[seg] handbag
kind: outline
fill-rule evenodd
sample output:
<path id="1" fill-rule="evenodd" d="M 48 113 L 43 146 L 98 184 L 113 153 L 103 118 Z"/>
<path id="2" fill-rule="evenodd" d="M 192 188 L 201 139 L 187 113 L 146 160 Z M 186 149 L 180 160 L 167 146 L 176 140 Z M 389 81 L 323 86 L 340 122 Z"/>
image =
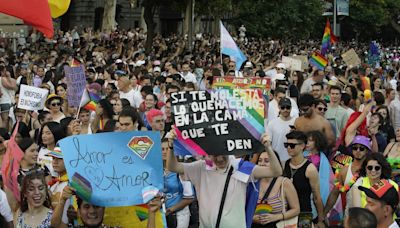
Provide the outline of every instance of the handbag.
<path id="1" fill-rule="evenodd" d="M 292 218 L 279 221 L 276 225 L 277 228 L 297 228 L 298 220 L 298 216 L 296 216 Z M 282 180 L 281 189 L 281 198 L 283 203 L 282 212 L 284 214 L 286 213 L 286 209 L 285 204 L 286 200 L 284 192 L 284 188 L 283 187 L 284 183 L 287 178 L 285 178 Z"/>

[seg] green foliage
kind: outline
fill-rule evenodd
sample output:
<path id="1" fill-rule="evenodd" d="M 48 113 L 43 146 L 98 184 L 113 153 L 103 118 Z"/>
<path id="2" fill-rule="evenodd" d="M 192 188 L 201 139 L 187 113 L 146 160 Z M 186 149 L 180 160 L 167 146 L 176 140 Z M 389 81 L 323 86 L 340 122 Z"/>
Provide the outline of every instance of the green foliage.
<path id="1" fill-rule="evenodd" d="M 239 11 L 233 19 L 232 22 L 236 25 L 244 24 L 249 34 L 259 36 L 265 36 L 281 38 L 309 38 L 314 33 L 316 28 L 315 26 L 316 22 L 321 20 L 322 9 L 321 0 L 309 0 L 305 1 L 293 0 L 288 0 L 284 1 L 278 0 L 260 0 L 252 1 L 248 0 L 246 1 L 240 1 L 235 8 L 240 9 L 247 9 Z"/>
<path id="2" fill-rule="evenodd" d="M 379 38 L 382 36 L 381 31 L 386 27 L 390 26 L 390 22 L 395 15 L 396 11 L 399 15 L 400 11 L 400 1 L 396 0 L 351 0 L 350 3 L 350 17 L 346 19 L 350 25 L 352 30 L 359 39 L 363 39 L 368 38 L 370 39 Z"/>

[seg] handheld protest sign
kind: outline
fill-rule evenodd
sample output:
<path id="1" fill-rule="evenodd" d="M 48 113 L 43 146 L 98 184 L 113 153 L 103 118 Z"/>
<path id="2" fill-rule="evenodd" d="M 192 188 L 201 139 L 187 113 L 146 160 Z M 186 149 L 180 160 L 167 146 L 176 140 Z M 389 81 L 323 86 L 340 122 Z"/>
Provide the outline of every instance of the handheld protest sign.
<path id="1" fill-rule="evenodd" d="M 84 68 L 81 64 L 80 66 L 76 67 L 74 67 L 64 66 L 65 75 L 66 79 L 67 87 L 67 93 L 68 105 L 72 107 L 79 107 L 84 90 L 86 87 L 86 78 Z"/>
<path id="2" fill-rule="evenodd" d="M 267 119 L 268 107 L 269 100 L 270 96 L 271 84 L 271 79 L 266 77 L 263 78 L 259 77 L 248 77 L 244 78 L 234 77 L 214 77 L 213 80 L 212 88 L 215 89 L 259 89 L 261 90 L 264 97 L 265 106 L 264 111 L 264 118 Z"/>
<path id="3" fill-rule="evenodd" d="M 60 141 L 61 151 L 66 151 L 64 154 L 64 163 L 66 168 L 70 183 L 80 197 L 94 205 L 109 207 L 116 206 L 125 206 L 138 205 L 144 202 L 142 195 L 143 188 L 151 185 L 159 189 L 163 189 L 163 168 L 161 154 L 161 145 L 159 132 L 148 132 L 119 132 L 71 136 Z"/>
<path id="4" fill-rule="evenodd" d="M 174 153 L 181 155 L 191 154 L 196 155 L 242 155 L 255 153 L 264 151 L 264 147 L 259 140 L 264 130 L 264 101 L 263 96 L 260 90 L 248 89 L 218 89 L 220 90 L 179 92 L 171 94 L 172 111 L 175 123 L 177 135 L 177 140 L 174 141 Z"/>
<path id="5" fill-rule="evenodd" d="M 20 91 L 18 103 L 17 107 L 21 109 L 29 110 L 31 111 L 35 111 L 43 109 L 48 94 L 48 90 L 35 87 L 22 84 L 20 88 Z"/>

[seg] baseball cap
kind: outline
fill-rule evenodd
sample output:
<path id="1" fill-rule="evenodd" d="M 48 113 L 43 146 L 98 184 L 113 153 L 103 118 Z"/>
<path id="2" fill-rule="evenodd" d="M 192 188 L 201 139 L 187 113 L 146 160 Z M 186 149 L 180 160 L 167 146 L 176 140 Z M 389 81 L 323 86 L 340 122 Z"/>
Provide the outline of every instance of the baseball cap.
<path id="1" fill-rule="evenodd" d="M 284 63 L 278 63 L 276 66 L 276 68 L 286 69 L 286 67 Z"/>
<path id="2" fill-rule="evenodd" d="M 371 151 L 371 140 L 367 137 L 360 135 L 356 135 L 358 136 L 355 136 L 351 144 L 351 145 L 358 144 L 362 145 L 366 147 Z"/>
<path id="3" fill-rule="evenodd" d="M 153 72 L 161 72 L 161 71 L 160 67 L 154 67 Z"/>
<path id="4" fill-rule="evenodd" d="M 244 68 L 253 68 L 253 64 L 252 63 L 248 61 L 247 63 L 246 61 Z"/>
<path id="5" fill-rule="evenodd" d="M 399 203 L 399 196 L 397 191 L 395 188 L 388 180 L 382 179 L 369 188 L 364 187 L 359 185 L 358 189 L 364 192 L 368 197 L 381 201 L 385 202 L 388 205 L 392 206 L 393 209 L 395 209 Z"/>
<path id="6" fill-rule="evenodd" d="M 286 98 L 282 98 L 279 102 L 279 107 L 286 106 L 290 106 L 291 107 L 292 106 L 291 103 L 290 99 Z"/>
<path id="7" fill-rule="evenodd" d="M 58 158 L 63 159 L 63 155 L 61 151 L 60 147 L 54 147 L 54 149 L 50 151 L 50 152 L 45 155 L 48 156 L 49 156 Z"/>

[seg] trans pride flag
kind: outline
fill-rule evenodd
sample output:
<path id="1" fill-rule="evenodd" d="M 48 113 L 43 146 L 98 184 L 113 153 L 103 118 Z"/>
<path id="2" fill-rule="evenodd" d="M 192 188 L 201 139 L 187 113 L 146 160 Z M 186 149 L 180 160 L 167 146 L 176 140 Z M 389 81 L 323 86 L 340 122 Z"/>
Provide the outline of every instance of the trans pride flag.
<path id="1" fill-rule="evenodd" d="M 330 47 L 331 47 L 331 44 L 333 44 L 337 42 L 337 38 L 335 36 L 332 32 L 330 25 L 329 19 L 327 19 L 326 25 L 325 27 L 323 36 L 322 41 L 321 53 L 324 57 L 325 55 Z"/>
<path id="2" fill-rule="evenodd" d="M 241 51 L 229 33 L 226 29 L 221 21 L 220 22 L 220 37 L 221 41 L 220 45 L 221 51 L 222 54 L 230 56 L 230 58 L 236 62 L 236 70 L 240 70 L 241 65 L 245 62 L 247 58 L 246 57 Z"/>

